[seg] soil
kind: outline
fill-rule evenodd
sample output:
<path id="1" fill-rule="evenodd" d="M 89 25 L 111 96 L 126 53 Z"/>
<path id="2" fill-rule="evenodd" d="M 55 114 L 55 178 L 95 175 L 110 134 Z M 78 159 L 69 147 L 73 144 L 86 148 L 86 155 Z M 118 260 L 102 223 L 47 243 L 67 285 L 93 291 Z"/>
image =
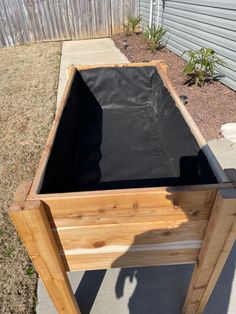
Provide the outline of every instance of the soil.
<path id="1" fill-rule="evenodd" d="M 126 56 L 130 62 L 146 62 L 159 59 L 163 60 L 168 66 L 168 75 L 179 95 L 187 95 L 187 102 L 186 106 L 206 140 L 211 140 L 215 138 L 221 137 L 220 130 L 222 124 L 232 122 L 236 122 L 236 92 L 219 82 L 215 82 L 211 84 L 206 84 L 202 87 L 190 86 L 184 84 L 186 81 L 186 76 L 183 75 L 182 71 L 186 62 L 181 58 L 165 48 L 158 51 L 154 54 L 149 50 L 147 49 L 147 45 L 141 34 L 136 36 L 136 34 L 126 37 L 123 33 L 112 36 L 112 38 L 116 45 Z M 127 38 L 128 47 L 125 50 L 124 42 Z"/>
<path id="2" fill-rule="evenodd" d="M 33 179 L 42 149 L 49 131 L 56 107 L 56 98 L 61 50 L 61 43 L 42 43 L 16 47 L 0 49 L 0 120 L 0 175 L 1 179 L 0 196 L 0 313 L 9 314 L 35 313 L 35 308 L 37 301 L 36 293 L 37 277 L 27 254 L 17 235 L 15 230 L 6 212 L 16 188 L 21 181 Z"/>

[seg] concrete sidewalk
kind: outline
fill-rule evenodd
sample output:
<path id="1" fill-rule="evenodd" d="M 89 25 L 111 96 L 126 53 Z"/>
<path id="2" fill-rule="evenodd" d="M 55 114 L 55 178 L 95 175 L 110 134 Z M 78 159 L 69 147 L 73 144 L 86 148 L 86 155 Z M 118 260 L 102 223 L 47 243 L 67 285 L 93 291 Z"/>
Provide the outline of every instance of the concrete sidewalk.
<path id="1" fill-rule="evenodd" d="M 82 313 L 83 314 L 180 314 L 185 295 L 191 275 L 193 269 L 193 265 L 176 265 L 174 266 L 168 266 L 141 268 L 119 269 L 68 273 L 69 279 Z M 236 255 L 236 245 L 230 255 L 218 282 L 203 314 L 236 314 L 236 308 L 235 295 L 236 287 L 236 280 L 232 281 L 234 276 Z M 38 302 L 36 310 L 37 314 L 55 314 L 57 313 L 51 301 L 46 292 L 41 280 L 39 280 L 38 289 Z"/>
<path id="2" fill-rule="evenodd" d="M 167 266 L 139 268 L 103 270 L 68 273 L 69 279 L 81 310 L 82 314 L 168 314 L 180 314 L 186 292 L 193 268 L 193 265 L 174 265 L 172 266 Z M 203 314 L 236 314 L 236 302 L 235 298 L 236 282 L 234 278 L 236 255 L 236 246 L 234 246 L 218 282 Z M 39 280 L 38 287 L 38 302 L 36 310 L 37 314 L 55 314 L 57 313 L 43 285 L 41 280 Z"/>
<path id="3" fill-rule="evenodd" d="M 182 305 L 192 271 L 193 265 L 168 266 L 128 269 L 118 269 L 68 273 L 69 278 L 82 313 L 85 314 L 179 314 L 181 310 Z M 58 100 L 60 100 L 66 81 L 66 76 L 65 72 L 68 65 L 73 64 L 96 64 L 119 63 L 127 63 L 128 61 L 124 55 L 115 47 L 111 39 L 100 39 L 96 40 L 87 40 L 71 42 L 64 42 L 63 46 L 58 94 Z M 234 279 L 236 255 L 236 245 L 235 245 L 206 308 L 203 314 L 236 314 L 236 279 Z M 236 144 L 234 146 L 222 139 L 213 141 L 209 144 L 222 166 L 225 167 L 236 168 Z M 36 310 L 37 314 L 55 314 L 57 313 L 43 285 L 41 280 L 39 280 L 38 287 L 38 302 Z"/>
<path id="4" fill-rule="evenodd" d="M 63 93 L 65 86 L 67 78 L 66 77 L 66 70 L 69 65 L 75 65 L 79 64 L 86 65 L 101 64 L 124 63 L 128 63 L 127 59 L 114 44 L 114 42 L 109 38 L 105 38 L 103 39 L 84 40 L 76 41 L 67 41 L 63 42 L 61 61 L 59 80 L 58 92 L 57 99 L 57 103 L 59 103 Z"/>
<path id="5" fill-rule="evenodd" d="M 210 141 L 209 144 L 210 148 L 217 158 L 220 164 L 223 169 L 236 168 L 236 143 L 233 143 L 228 140 L 224 138 L 220 138 Z"/>

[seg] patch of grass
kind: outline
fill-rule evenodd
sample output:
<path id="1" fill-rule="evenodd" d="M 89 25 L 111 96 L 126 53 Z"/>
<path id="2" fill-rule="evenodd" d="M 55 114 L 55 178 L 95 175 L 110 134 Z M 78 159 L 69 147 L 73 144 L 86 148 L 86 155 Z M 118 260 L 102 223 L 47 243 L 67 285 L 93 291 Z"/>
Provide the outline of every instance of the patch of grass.
<path id="1" fill-rule="evenodd" d="M 33 295 L 33 309 L 36 310 L 36 308 L 38 301 L 36 294 L 34 297 Z"/>
<path id="2" fill-rule="evenodd" d="M 32 180 L 55 113 L 61 50 L 61 42 L 44 43 L 5 48 L 0 48 L 0 102 L 1 106 L 0 115 L 0 175 L 1 179 L 0 200 L 1 207 L 0 214 L 0 313 L 8 314 L 12 313 L 23 314 L 35 314 L 35 302 L 37 283 L 37 277 L 29 267 L 30 263 L 28 255 L 23 246 L 7 213 L 14 192 L 21 181 L 26 180 Z"/>
<path id="3" fill-rule="evenodd" d="M 10 258 L 8 257 L 12 257 L 14 250 L 13 248 L 6 248 L 4 252 L 4 256 Z"/>
<path id="4" fill-rule="evenodd" d="M 33 266 L 29 266 L 26 270 L 26 275 L 30 277 L 32 277 L 33 274 L 35 274 L 35 270 L 34 270 Z"/>

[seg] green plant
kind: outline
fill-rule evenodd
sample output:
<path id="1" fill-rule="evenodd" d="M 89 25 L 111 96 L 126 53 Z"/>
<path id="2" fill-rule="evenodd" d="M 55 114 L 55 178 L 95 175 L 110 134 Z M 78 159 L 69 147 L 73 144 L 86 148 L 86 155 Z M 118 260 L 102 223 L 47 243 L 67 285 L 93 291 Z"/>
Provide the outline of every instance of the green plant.
<path id="1" fill-rule="evenodd" d="M 181 55 L 186 54 L 189 58 L 189 59 L 182 72 L 190 78 L 185 82 L 189 85 L 203 86 L 205 82 L 212 82 L 214 79 L 216 72 L 216 68 L 217 64 L 223 65 L 224 61 L 216 55 L 215 51 L 213 49 L 209 48 L 202 48 L 197 51 L 191 51 L 193 50 L 186 51 Z"/>
<path id="2" fill-rule="evenodd" d="M 35 273 L 35 271 L 33 267 L 31 266 L 29 266 L 26 270 L 26 275 L 30 277 Z"/>
<path id="3" fill-rule="evenodd" d="M 138 17 L 134 16 L 128 16 L 128 23 L 130 26 L 131 32 L 134 33 L 137 27 L 140 23 L 142 19 L 142 16 L 140 15 L 136 16 Z"/>
<path id="4" fill-rule="evenodd" d="M 163 37 L 166 33 L 168 31 L 165 27 L 161 26 L 152 25 L 151 28 L 149 25 L 148 27 L 146 31 L 145 31 L 143 35 L 148 44 L 148 48 L 154 53 L 159 49 L 161 48 L 161 42 Z"/>
<path id="5" fill-rule="evenodd" d="M 36 313 L 36 308 L 38 301 L 37 296 L 33 296 L 33 300 L 32 298 L 33 302 L 33 307 L 35 310 Z"/>
<path id="6" fill-rule="evenodd" d="M 136 32 L 135 31 L 137 27 L 140 23 L 142 19 L 142 17 L 141 15 L 135 16 L 130 15 L 128 16 L 127 17 L 127 23 L 125 24 L 123 24 L 123 29 L 125 33 L 126 36 L 129 36 Z"/>
<path id="7" fill-rule="evenodd" d="M 13 248 L 6 248 L 4 252 L 4 256 L 7 257 L 12 257 L 14 250 Z"/>

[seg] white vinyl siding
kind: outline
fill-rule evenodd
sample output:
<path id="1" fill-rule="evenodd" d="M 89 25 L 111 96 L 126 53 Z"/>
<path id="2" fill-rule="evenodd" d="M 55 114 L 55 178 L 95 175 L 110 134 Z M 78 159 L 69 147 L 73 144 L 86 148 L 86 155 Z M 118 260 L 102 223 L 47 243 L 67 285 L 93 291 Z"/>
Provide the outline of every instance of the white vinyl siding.
<path id="1" fill-rule="evenodd" d="M 225 62 L 225 67 L 219 67 L 219 72 L 223 75 L 221 81 L 236 91 L 236 0 L 228 0 L 225 2 L 221 0 L 160 0 L 160 16 L 159 20 L 168 30 L 166 37 L 167 48 L 180 56 L 186 50 L 196 50 L 202 47 L 209 47 L 214 49 Z M 139 0 L 139 10 L 143 17 L 143 26 L 148 25 L 150 12 L 150 0 Z M 157 22 L 157 0 L 153 7 L 153 23 Z"/>

